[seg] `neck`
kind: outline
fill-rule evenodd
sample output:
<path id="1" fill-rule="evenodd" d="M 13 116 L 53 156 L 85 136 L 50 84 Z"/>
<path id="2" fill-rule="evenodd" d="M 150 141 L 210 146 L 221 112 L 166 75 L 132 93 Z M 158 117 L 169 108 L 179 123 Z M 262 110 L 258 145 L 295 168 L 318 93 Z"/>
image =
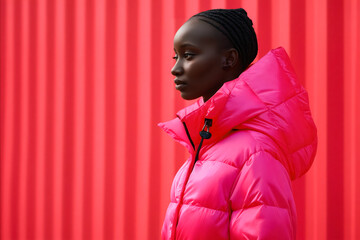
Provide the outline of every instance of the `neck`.
<path id="1" fill-rule="evenodd" d="M 216 89 L 209 94 L 205 95 L 207 96 L 201 96 L 203 97 L 203 101 L 204 103 L 208 100 L 221 88 L 224 83 L 235 79 L 241 74 L 241 71 L 237 71 L 239 72 L 233 72 L 229 74 L 225 77 L 224 78 L 223 83 Z"/>

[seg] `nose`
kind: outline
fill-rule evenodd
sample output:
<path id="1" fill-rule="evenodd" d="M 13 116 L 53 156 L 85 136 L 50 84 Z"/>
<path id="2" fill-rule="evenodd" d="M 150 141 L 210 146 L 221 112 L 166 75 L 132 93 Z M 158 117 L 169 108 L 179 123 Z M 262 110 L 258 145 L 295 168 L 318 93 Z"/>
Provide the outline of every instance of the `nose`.
<path id="1" fill-rule="evenodd" d="M 171 70 L 171 74 L 175 76 L 179 76 L 179 75 L 183 74 L 184 71 L 182 66 L 181 65 L 181 61 L 177 60 L 175 64 Z"/>

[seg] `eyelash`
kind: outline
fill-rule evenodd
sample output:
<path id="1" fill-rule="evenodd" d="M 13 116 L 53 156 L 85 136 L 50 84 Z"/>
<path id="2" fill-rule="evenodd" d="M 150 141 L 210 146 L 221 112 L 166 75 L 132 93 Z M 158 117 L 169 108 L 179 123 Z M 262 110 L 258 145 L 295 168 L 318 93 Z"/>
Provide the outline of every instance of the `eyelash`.
<path id="1" fill-rule="evenodd" d="M 196 54 L 190 53 L 184 53 L 185 58 L 187 57 L 185 56 L 192 57 Z M 177 60 L 178 56 L 174 56 L 173 59 Z"/>

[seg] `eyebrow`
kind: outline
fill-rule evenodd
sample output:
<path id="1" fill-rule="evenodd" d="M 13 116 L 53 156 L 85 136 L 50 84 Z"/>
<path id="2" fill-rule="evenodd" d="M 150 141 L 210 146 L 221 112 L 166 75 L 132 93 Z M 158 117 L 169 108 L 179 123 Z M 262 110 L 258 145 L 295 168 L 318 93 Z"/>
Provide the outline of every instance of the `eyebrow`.
<path id="1" fill-rule="evenodd" d="M 194 45 L 190 43 L 184 43 L 180 45 L 180 48 L 189 47 L 194 47 L 198 48 L 198 46 L 196 45 Z M 175 51 L 175 48 L 174 49 Z"/>
<path id="2" fill-rule="evenodd" d="M 187 47 L 188 46 L 197 47 L 197 46 L 189 43 L 185 43 L 179 46 L 182 47 Z"/>

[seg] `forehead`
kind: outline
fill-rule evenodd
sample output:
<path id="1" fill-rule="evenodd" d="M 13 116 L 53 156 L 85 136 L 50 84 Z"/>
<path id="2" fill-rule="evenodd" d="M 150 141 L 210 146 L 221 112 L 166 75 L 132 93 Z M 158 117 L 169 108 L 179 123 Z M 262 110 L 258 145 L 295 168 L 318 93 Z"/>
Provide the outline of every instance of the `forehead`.
<path id="1" fill-rule="evenodd" d="M 202 46 L 207 46 L 216 44 L 218 45 L 223 39 L 222 34 L 216 29 L 209 24 L 200 20 L 196 18 L 193 18 L 184 23 L 179 29 L 176 33 L 174 39 L 174 47 L 177 48 L 184 44 L 190 44 L 201 47 Z"/>

